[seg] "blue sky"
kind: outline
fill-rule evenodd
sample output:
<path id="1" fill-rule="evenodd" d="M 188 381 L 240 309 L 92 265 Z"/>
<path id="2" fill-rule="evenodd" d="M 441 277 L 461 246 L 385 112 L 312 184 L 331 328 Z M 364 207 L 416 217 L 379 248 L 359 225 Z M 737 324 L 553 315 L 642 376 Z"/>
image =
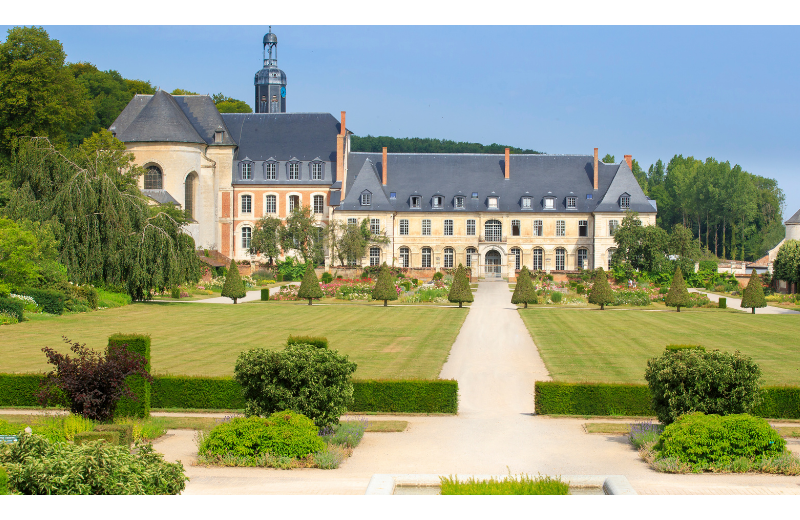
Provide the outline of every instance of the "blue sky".
<path id="1" fill-rule="evenodd" d="M 496 142 L 553 153 L 591 153 L 594 147 L 619 159 L 630 153 L 646 168 L 660 158 L 666 161 L 675 154 L 731 161 L 754 173 L 777 179 L 786 195 L 785 219 L 800 208 L 800 184 L 794 152 L 798 145 L 800 70 L 795 64 L 800 35 L 799 27 L 655 26 L 310 26 L 277 25 L 272 28 L 279 38 L 279 65 L 288 75 L 287 102 L 288 111 L 347 113 L 347 126 L 359 135 L 388 135 L 398 137 L 432 137 L 485 143 Z M 116 69 L 127 78 L 146 79 L 168 91 L 179 87 L 203 93 L 221 92 L 252 104 L 254 73 L 261 68 L 261 40 L 268 26 L 45 26 L 51 36 L 61 41 L 70 61 L 90 61 L 102 69 Z"/>

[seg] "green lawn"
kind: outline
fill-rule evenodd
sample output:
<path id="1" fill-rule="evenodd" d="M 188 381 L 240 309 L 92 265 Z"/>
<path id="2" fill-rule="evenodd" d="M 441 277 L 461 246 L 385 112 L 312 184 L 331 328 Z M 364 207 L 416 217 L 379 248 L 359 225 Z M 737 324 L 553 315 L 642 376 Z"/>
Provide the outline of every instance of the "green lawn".
<path id="1" fill-rule="evenodd" d="M 731 352 L 737 349 L 754 359 L 761 367 L 765 383 L 769 385 L 800 385 L 800 350 L 798 340 L 800 336 L 800 318 L 792 315 L 756 315 L 712 309 L 686 310 L 679 312 L 652 312 L 640 310 L 583 310 L 531 308 L 519 311 L 551 375 L 555 380 L 569 382 L 608 382 L 645 383 L 644 375 L 647 359 L 660 355 L 666 344 L 700 344 L 709 349 L 718 349 Z"/>
<path id="2" fill-rule="evenodd" d="M 150 334 L 152 338 L 151 357 L 154 374 L 231 376 L 238 353 L 255 347 L 282 348 L 288 335 L 320 335 L 328 337 L 331 347 L 347 355 L 358 364 L 356 378 L 437 378 L 467 313 L 464 309 L 433 307 L 389 307 L 362 305 L 309 306 L 299 303 L 226 305 L 181 303 L 139 303 L 119 308 L 55 317 L 34 316 L 33 321 L 0 327 L 0 373 L 20 373 L 50 370 L 40 349 L 45 346 L 55 347 L 64 352 L 68 350 L 60 337 L 65 336 L 97 350 L 105 349 L 108 336 L 117 332 Z"/>

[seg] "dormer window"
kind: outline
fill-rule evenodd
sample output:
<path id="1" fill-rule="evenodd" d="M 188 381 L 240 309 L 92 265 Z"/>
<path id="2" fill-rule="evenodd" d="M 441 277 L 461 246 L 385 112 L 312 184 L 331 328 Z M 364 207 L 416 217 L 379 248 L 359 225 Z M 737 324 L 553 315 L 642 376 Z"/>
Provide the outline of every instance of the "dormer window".
<path id="1" fill-rule="evenodd" d="M 488 197 L 488 209 L 498 209 L 498 207 L 499 197 Z"/>
<path id="2" fill-rule="evenodd" d="M 253 163 L 249 161 L 241 163 L 241 180 L 252 180 L 252 171 Z"/>
<path id="3" fill-rule="evenodd" d="M 619 203 L 619 205 L 621 209 L 629 209 L 630 207 L 630 195 L 626 193 L 625 193 L 620 196 Z"/>
<path id="4" fill-rule="evenodd" d="M 311 162 L 311 180 L 323 180 L 324 163 L 318 158 Z"/>
<path id="5" fill-rule="evenodd" d="M 363 191 L 361 195 L 361 205 L 364 206 L 370 206 L 371 204 L 371 192 L 367 191 Z"/>
<path id="6" fill-rule="evenodd" d="M 555 209 L 555 198 L 553 197 L 548 197 L 544 198 L 544 209 L 548 210 L 552 210 Z"/>
<path id="7" fill-rule="evenodd" d="M 532 208 L 532 198 L 530 197 L 522 197 L 522 199 L 521 206 L 523 210 L 531 210 Z"/>
<path id="8" fill-rule="evenodd" d="M 390 192 L 390 200 L 396 200 L 397 196 L 396 197 L 396 192 Z"/>
<path id="9" fill-rule="evenodd" d="M 224 131 L 220 129 L 215 130 L 214 142 L 215 144 L 219 144 L 223 143 L 224 137 Z"/>
<path id="10" fill-rule="evenodd" d="M 443 207 L 444 201 L 444 197 L 440 196 L 434 196 L 432 199 L 432 208 L 436 209 L 440 209 Z"/>
<path id="11" fill-rule="evenodd" d="M 288 163 L 288 180 L 300 180 L 300 162 L 295 160 Z"/>
<path id="12" fill-rule="evenodd" d="M 568 196 L 566 199 L 566 205 L 567 209 L 576 209 L 576 197 L 574 196 Z"/>
<path id="13" fill-rule="evenodd" d="M 410 205 L 412 209 L 417 209 L 421 208 L 421 197 L 419 196 L 411 196 L 410 199 Z"/>
<path id="14" fill-rule="evenodd" d="M 266 180 L 277 180 L 277 163 L 274 159 L 270 159 L 264 163 L 264 174 Z"/>
<path id="15" fill-rule="evenodd" d="M 464 196 L 456 196 L 454 199 L 454 207 L 457 209 L 464 209 Z"/>
<path id="16" fill-rule="evenodd" d="M 472 199 L 477 200 L 478 198 L 478 192 L 472 192 Z"/>

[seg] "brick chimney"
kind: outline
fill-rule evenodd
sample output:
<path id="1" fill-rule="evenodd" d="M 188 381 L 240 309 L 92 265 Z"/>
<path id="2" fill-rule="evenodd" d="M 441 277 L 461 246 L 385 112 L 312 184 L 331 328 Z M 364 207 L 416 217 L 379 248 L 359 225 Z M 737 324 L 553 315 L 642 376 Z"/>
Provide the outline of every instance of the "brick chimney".
<path id="1" fill-rule="evenodd" d="M 598 148 L 594 148 L 594 173 L 593 186 L 594 190 L 599 190 L 599 180 L 598 157 Z"/>
<path id="2" fill-rule="evenodd" d="M 341 200 L 344 200 L 345 196 L 346 183 L 345 160 L 344 156 L 345 150 L 346 129 L 345 124 L 345 111 L 341 111 L 341 117 L 340 134 L 337 135 L 336 148 L 337 165 L 336 166 L 336 180 L 342 182 L 341 193 Z"/>
<path id="3" fill-rule="evenodd" d="M 387 167 L 387 147 L 383 147 L 382 154 L 382 185 L 385 186 L 387 185 L 388 176 Z"/>
<path id="4" fill-rule="evenodd" d="M 504 176 L 505 180 L 510 178 L 510 148 L 505 148 Z"/>
<path id="5" fill-rule="evenodd" d="M 631 170 L 632 170 L 632 155 L 624 155 L 624 158 L 628 165 Z"/>

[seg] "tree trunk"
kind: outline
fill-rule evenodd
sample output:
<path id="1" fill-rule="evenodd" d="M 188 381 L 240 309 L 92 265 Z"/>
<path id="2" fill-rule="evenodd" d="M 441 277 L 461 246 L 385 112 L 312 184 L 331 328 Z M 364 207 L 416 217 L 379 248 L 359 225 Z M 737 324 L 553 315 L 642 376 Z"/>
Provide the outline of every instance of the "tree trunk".
<path id="1" fill-rule="evenodd" d="M 384 307 L 387 307 L 388 305 L 388 300 L 384 300 Z"/>
<path id="2" fill-rule="evenodd" d="M 463 302 L 459 301 L 459 308 L 462 308 Z"/>
<path id="3" fill-rule="evenodd" d="M 524 302 L 524 308 L 527 309 L 528 307 L 528 302 Z"/>
<path id="4" fill-rule="evenodd" d="M 752 314 L 755 314 L 756 309 L 754 306 L 752 309 Z"/>
<path id="5" fill-rule="evenodd" d="M 233 298 L 233 303 L 236 304 L 237 302 L 237 298 Z"/>
<path id="6" fill-rule="evenodd" d="M 722 240 L 722 258 L 724 259 L 726 256 L 725 237 L 726 239 L 726 217 L 723 218 Z"/>
<path id="7" fill-rule="evenodd" d="M 714 254 L 717 255 L 719 254 L 718 243 L 718 224 L 715 224 L 715 235 L 714 233 L 715 245 Z"/>
<path id="8" fill-rule="evenodd" d="M 308 301 L 309 301 L 308 305 L 311 306 L 312 304 L 312 298 L 309 298 Z"/>
<path id="9" fill-rule="evenodd" d="M 706 228 L 706 247 L 708 250 L 709 242 L 709 213 L 707 209 Z"/>
<path id="10" fill-rule="evenodd" d="M 601 311 L 604 310 L 604 304 L 601 303 Z"/>
<path id="11" fill-rule="evenodd" d="M 677 308 L 677 312 L 680 312 L 680 307 L 678 304 Z"/>

